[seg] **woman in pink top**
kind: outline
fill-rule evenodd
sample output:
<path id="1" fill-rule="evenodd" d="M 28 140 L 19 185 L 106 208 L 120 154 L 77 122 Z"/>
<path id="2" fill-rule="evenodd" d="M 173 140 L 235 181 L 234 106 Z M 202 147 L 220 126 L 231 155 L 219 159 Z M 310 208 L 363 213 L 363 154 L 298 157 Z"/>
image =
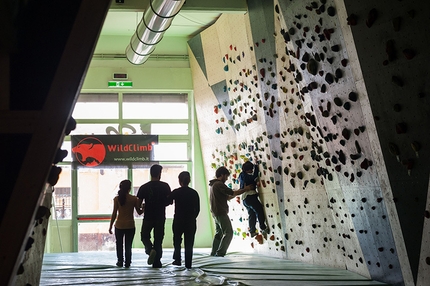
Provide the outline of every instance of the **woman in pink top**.
<path id="1" fill-rule="evenodd" d="M 120 182 L 118 194 L 114 199 L 113 210 L 110 223 L 109 232 L 112 235 L 112 227 L 115 221 L 115 230 L 116 246 L 117 258 L 118 260 L 116 264 L 118 267 L 122 267 L 124 262 L 123 249 L 123 244 L 125 244 L 125 267 L 129 268 L 131 263 L 132 249 L 132 244 L 135 232 L 134 209 L 139 215 L 143 213 L 143 211 L 140 200 L 135 196 L 130 194 L 131 184 L 131 180 L 124 180 Z M 125 237 L 125 243 L 123 242 Z"/>

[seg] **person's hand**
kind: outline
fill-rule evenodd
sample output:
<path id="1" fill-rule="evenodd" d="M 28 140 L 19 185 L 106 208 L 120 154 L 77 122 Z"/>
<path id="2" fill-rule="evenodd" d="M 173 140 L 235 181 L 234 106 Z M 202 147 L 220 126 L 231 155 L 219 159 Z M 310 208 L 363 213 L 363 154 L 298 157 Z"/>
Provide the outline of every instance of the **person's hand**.
<path id="1" fill-rule="evenodd" d="M 113 234 L 112 229 L 110 227 L 109 232 L 111 234 Z"/>
<path id="2" fill-rule="evenodd" d="M 255 189 L 255 185 L 253 184 L 249 184 L 251 185 L 246 185 L 244 189 L 246 189 L 246 191 L 256 190 Z"/>

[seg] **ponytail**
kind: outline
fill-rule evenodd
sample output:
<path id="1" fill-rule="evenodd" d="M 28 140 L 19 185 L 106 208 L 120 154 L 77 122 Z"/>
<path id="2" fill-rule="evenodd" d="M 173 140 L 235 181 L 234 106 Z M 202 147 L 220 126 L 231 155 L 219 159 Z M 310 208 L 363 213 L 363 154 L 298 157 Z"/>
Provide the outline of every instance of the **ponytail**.
<path id="1" fill-rule="evenodd" d="M 119 186 L 118 195 L 118 199 L 121 206 L 125 204 L 126 200 L 126 197 L 129 192 L 131 188 L 131 181 L 129 180 L 122 180 Z"/>

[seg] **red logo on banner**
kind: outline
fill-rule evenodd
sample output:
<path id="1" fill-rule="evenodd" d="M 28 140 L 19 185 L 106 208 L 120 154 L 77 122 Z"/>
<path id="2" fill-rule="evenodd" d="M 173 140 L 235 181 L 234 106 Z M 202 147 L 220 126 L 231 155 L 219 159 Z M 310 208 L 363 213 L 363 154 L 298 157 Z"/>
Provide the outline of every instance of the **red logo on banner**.
<path id="1" fill-rule="evenodd" d="M 106 154 L 106 150 L 104 145 L 99 139 L 92 137 L 86 137 L 79 142 L 76 146 L 72 148 L 72 151 L 75 155 L 78 161 L 83 165 L 88 167 L 92 167 L 97 166 L 101 164 L 105 158 Z"/>

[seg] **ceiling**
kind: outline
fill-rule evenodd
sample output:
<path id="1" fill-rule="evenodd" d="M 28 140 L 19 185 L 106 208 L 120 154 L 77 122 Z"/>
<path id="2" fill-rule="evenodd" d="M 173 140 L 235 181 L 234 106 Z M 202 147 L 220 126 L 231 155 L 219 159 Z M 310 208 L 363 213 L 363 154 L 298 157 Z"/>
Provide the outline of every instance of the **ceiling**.
<path id="1" fill-rule="evenodd" d="M 179 56 L 187 54 L 187 41 L 214 23 L 222 13 L 246 13 L 247 9 L 246 0 L 220 0 L 214 1 L 192 0 L 186 0 L 180 12 L 174 18 L 169 29 L 165 32 L 162 40 L 157 45 L 152 56 L 168 56 L 170 55 Z M 125 57 L 124 52 L 129 43 L 131 38 L 143 16 L 144 11 L 149 4 L 149 0 L 124 0 L 124 3 L 116 3 L 117 0 L 113 0 L 109 11 L 106 17 L 94 54 L 94 58 L 121 58 Z"/>

